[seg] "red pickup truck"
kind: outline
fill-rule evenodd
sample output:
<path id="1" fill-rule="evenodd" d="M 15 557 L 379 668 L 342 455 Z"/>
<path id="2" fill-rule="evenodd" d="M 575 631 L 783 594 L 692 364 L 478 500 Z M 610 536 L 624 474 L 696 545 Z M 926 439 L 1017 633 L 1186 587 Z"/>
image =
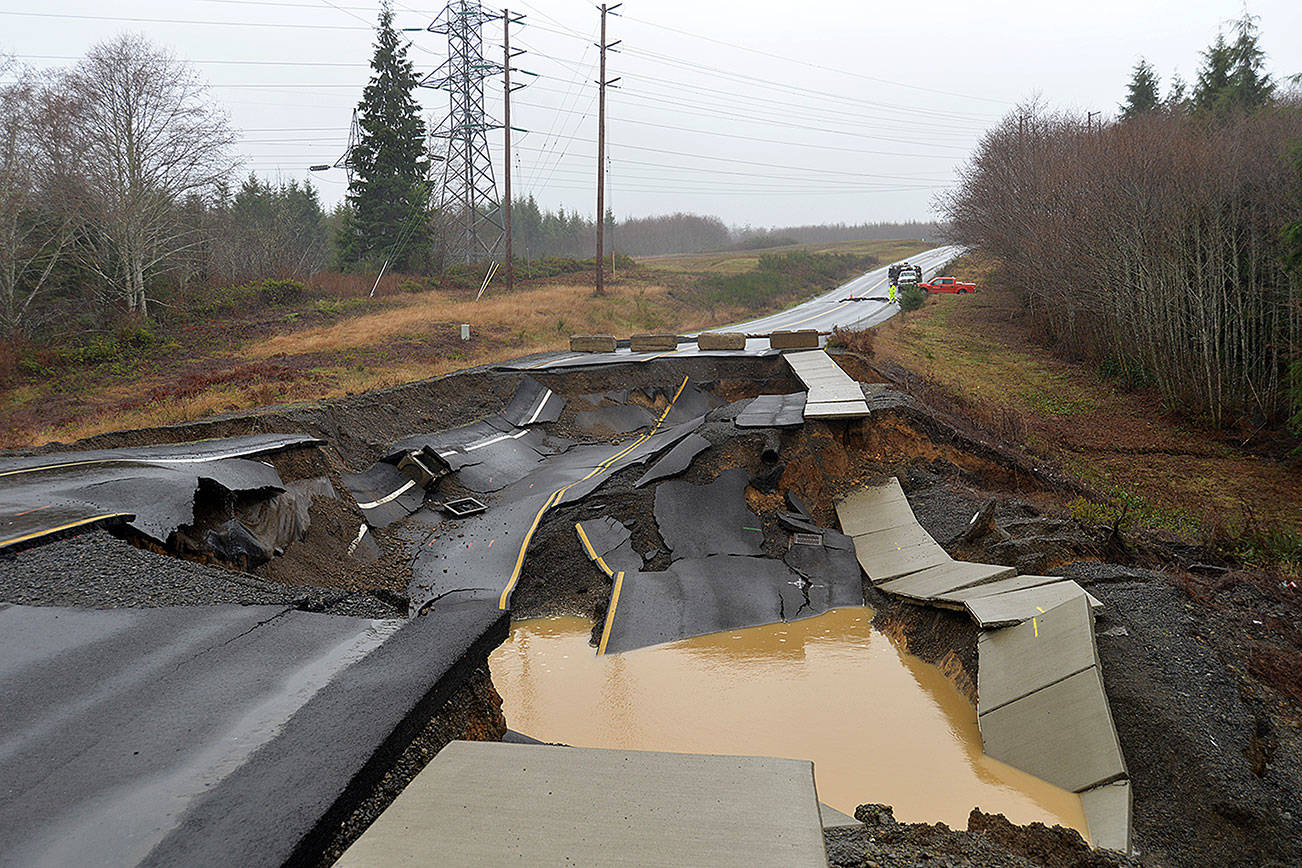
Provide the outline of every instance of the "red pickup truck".
<path id="1" fill-rule="evenodd" d="M 959 282 L 955 277 L 936 277 L 932 281 L 919 284 L 920 288 L 929 292 L 956 293 L 970 293 L 976 290 L 975 284 Z"/>

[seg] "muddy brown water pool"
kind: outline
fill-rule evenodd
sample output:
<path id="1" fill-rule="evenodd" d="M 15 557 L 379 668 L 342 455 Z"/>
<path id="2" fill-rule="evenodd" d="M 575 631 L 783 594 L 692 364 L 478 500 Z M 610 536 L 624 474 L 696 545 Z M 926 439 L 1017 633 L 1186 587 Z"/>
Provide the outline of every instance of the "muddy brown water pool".
<path id="1" fill-rule="evenodd" d="M 1087 831 L 1079 797 L 984 756 L 974 708 L 936 668 L 899 651 L 887 636 L 871 628 L 871 609 L 850 608 L 795 622 L 724 632 L 599 658 L 588 643 L 592 622 L 572 616 L 515 621 L 509 639 L 492 654 L 489 667 L 510 727 L 537 739 L 583 747 L 786 757 L 813 760 L 819 799 L 848 814 L 862 803 L 888 803 L 902 822 L 943 822 L 962 829 L 973 806 L 1023 824 L 1038 821 Z"/>

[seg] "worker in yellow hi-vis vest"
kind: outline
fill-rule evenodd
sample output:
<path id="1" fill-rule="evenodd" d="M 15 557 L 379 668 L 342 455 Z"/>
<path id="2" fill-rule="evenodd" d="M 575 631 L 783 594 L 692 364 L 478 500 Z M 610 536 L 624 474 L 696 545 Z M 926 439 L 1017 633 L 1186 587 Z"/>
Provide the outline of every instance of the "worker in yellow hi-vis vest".
<path id="1" fill-rule="evenodd" d="M 895 304 L 897 300 L 897 285 L 893 282 L 889 284 L 888 295 L 889 303 Z"/>

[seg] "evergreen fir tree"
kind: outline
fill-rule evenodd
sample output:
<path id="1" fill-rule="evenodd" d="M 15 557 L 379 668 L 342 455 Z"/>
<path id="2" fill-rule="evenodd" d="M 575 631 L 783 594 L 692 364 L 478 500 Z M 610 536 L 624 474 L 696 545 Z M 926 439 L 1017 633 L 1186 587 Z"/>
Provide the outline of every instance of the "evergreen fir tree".
<path id="1" fill-rule="evenodd" d="M 1273 96 L 1274 86 L 1270 75 L 1264 71 L 1265 53 L 1260 47 L 1256 19 L 1246 13 L 1235 23 L 1236 37 L 1233 47 L 1233 69 L 1231 77 L 1232 97 L 1233 103 L 1243 108 L 1254 109 L 1268 104 Z"/>
<path id="2" fill-rule="evenodd" d="M 1223 34 L 1218 33 L 1215 42 L 1202 53 L 1204 63 L 1197 75 L 1192 97 L 1193 106 L 1200 111 L 1209 111 L 1216 110 L 1223 106 L 1229 89 L 1233 64 L 1233 51 L 1226 42 Z"/>
<path id="3" fill-rule="evenodd" d="M 372 66 L 373 73 L 358 107 L 359 140 L 350 154 L 353 176 L 349 188 L 347 208 L 338 245 L 340 265 L 364 264 L 377 268 L 392 256 L 391 269 L 409 271 L 412 262 L 423 257 L 429 238 L 427 214 L 429 195 L 426 179 L 429 165 L 425 139 L 426 128 L 413 93 L 419 80 L 393 25 L 393 11 L 387 2 L 381 7 Z"/>
<path id="4" fill-rule="evenodd" d="M 1204 66 L 1199 72 L 1192 99 L 1194 107 L 1199 110 L 1220 113 L 1233 109 L 1255 109 L 1268 104 L 1273 97 L 1274 85 L 1270 75 L 1264 71 L 1265 53 L 1261 48 L 1255 18 L 1245 13 L 1235 24 L 1236 37 L 1233 43 L 1227 42 L 1223 34 L 1218 33 L 1216 40 L 1203 54 Z"/>
<path id="5" fill-rule="evenodd" d="M 1159 79 L 1152 66 L 1143 59 L 1139 59 L 1133 70 L 1125 103 L 1121 107 L 1121 120 L 1127 120 L 1152 111 L 1160 106 L 1159 87 Z"/>

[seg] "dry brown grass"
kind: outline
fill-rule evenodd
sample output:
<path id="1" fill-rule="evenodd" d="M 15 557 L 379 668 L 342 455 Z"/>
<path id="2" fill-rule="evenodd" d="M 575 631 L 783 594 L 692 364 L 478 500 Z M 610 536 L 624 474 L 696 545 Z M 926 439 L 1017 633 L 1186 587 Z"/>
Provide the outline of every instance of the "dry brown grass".
<path id="1" fill-rule="evenodd" d="M 512 348 L 516 354 L 561 348 L 572 333 L 631 333 L 635 331 L 704 327 L 744 317 L 749 312 L 736 309 L 713 310 L 704 322 L 684 322 L 684 311 L 669 298 L 671 288 L 655 283 L 632 286 L 613 285 L 605 298 L 594 298 L 589 286 L 558 284 L 537 285 L 510 293 L 489 294 L 478 302 L 439 290 L 411 294 L 409 302 L 381 311 L 353 317 L 331 325 L 279 335 L 250 344 L 244 351 L 249 358 L 329 352 L 376 345 L 396 338 L 426 334 L 437 328 L 453 330 L 461 323 L 471 323 L 472 330 L 494 328 L 513 334 Z M 699 318 L 697 311 L 686 315 Z"/>

